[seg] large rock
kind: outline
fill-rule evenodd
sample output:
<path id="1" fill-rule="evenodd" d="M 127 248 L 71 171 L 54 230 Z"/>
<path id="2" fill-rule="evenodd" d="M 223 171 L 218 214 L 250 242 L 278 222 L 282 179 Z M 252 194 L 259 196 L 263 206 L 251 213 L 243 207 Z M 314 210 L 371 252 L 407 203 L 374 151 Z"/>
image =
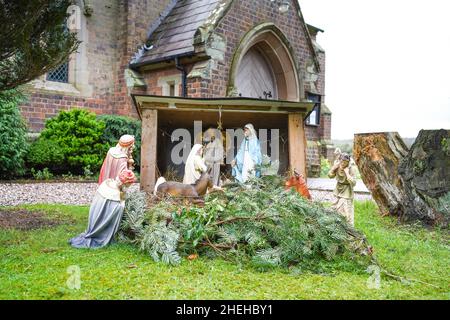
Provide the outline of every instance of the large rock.
<path id="1" fill-rule="evenodd" d="M 354 146 L 354 157 L 360 171 L 363 181 L 371 192 L 382 213 L 399 216 L 402 220 L 418 220 L 431 225 L 439 224 L 448 225 L 449 219 L 450 197 L 450 138 L 448 130 L 422 131 L 409 151 L 398 133 L 382 133 L 360 134 L 355 135 Z"/>
<path id="2" fill-rule="evenodd" d="M 403 179 L 407 193 L 409 197 L 415 199 L 419 198 L 426 203 L 429 209 L 421 215 L 414 217 L 423 220 L 429 220 L 430 223 L 436 223 L 448 225 L 450 214 L 450 130 L 422 130 L 419 134 L 411 148 L 407 156 L 403 158 L 399 166 L 399 174 Z"/>

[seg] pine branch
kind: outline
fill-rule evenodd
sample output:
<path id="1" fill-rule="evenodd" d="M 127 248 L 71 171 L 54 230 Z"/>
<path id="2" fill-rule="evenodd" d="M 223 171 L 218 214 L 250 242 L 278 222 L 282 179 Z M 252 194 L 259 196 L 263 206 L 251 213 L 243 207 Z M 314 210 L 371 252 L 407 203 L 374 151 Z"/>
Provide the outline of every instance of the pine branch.
<path id="1" fill-rule="evenodd" d="M 175 203 L 171 200 L 156 202 L 144 215 L 143 208 L 131 202 L 126 206 L 130 212 L 124 216 L 130 226 L 137 223 L 139 232 L 135 242 L 142 250 L 146 250 L 155 260 L 173 264 L 177 260 L 169 255 L 190 254 L 200 249 L 206 253 L 214 253 L 226 258 L 229 254 L 252 262 L 257 268 L 265 268 L 269 266 L 286 267 L 301 263 L 302 268 L 313 268 L 319 265 L 321 260 L 333 260 L 338 256 L 347 252 L 356 253 L 355 264 L 367 262 L 366 256 L 371 254 L 371 248 L 363 235 L 350 227 L 339 213 L 303 199 L 294 192 L 284 191 L 281 178 L 264 177 L 253 182 L 250 188 L 225 188 L 224 192 L 212 193 L 206 196 L 204 205 L 199 207 L 191 203 Z M 145 219 L 137 219 L 142 215 Z"/>
<path id="2" fill-rule="evenodd" d="M 225 224 L 229 224 L 238 221 L 258 221 L 265 220 L 270 218 L 270 216 L 258 215 L 260 216 L 248 217 L 235 217 L 224 220 L 218 221 L 212 224 L 218 226 Z"/>

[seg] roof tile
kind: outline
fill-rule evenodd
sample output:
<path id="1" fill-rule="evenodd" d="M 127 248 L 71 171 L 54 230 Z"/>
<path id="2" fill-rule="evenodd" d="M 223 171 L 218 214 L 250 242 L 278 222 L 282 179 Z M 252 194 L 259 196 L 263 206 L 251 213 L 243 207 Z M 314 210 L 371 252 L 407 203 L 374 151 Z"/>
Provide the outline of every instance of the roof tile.
<path id="1" fill-rule="evenodd" d="M 194 52 L 193 39 L 196 31 L 207 19 L 218 4 L 219 0 L 180 0 L 175 5 L 171 11 L 149 37 L 147 44 L 153 46 L 151 50 L 146 51 L 135 63 L 150 63 L 153 61 L 159 61 L 167 57 Z"/>

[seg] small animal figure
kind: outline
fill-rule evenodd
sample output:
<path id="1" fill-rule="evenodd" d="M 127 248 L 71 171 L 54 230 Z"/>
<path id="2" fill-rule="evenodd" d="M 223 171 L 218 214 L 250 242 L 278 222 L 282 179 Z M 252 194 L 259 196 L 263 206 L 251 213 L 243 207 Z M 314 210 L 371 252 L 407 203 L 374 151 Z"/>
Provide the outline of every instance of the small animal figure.
<path id="1" fill-rule="evenodd" d="M 210 171 L 209 169 L 208 172 L 204 172 L 196 182 L 195 184 L 185 184 L 178 182 L 170 181 L 166 181 L 164 177 L 160 177 L 157 181 L 154 190 L 154 195 L 169 195 L 175 197 L 197 198 L 205 195 L 208 189 L 213 187 L 213 183 L 212 178 L 209 173 Z"/>
<path id="2" fill-rule="evenodd" d="M 307 187 L 306 181 L 303 175 L 294 170 L 294 174 L 285 182 L 285 190 L 288 190 L 292 188 L 295 188 L 298 193 L 305 198 L 311 200 L 312 198 L 309 191 Z"/>

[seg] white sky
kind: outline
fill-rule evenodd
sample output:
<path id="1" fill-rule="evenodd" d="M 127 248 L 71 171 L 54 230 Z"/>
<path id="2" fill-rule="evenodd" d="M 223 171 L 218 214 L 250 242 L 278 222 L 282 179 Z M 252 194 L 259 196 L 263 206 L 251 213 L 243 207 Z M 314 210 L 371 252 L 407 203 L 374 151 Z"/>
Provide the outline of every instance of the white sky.
<path id="1" fill-rule="evenodd" d="M 318 43 L 326 50 L 326 105 L 333 111 L 332 124 L 332 139 L 351 139 L 354 133 L 390 131 L 398 131 L 402 137 L 415 137 L 420 129 L 450 129 L 450 0 L 299 0 L 306 22 L 325 30 L 318 38 Z"/>

